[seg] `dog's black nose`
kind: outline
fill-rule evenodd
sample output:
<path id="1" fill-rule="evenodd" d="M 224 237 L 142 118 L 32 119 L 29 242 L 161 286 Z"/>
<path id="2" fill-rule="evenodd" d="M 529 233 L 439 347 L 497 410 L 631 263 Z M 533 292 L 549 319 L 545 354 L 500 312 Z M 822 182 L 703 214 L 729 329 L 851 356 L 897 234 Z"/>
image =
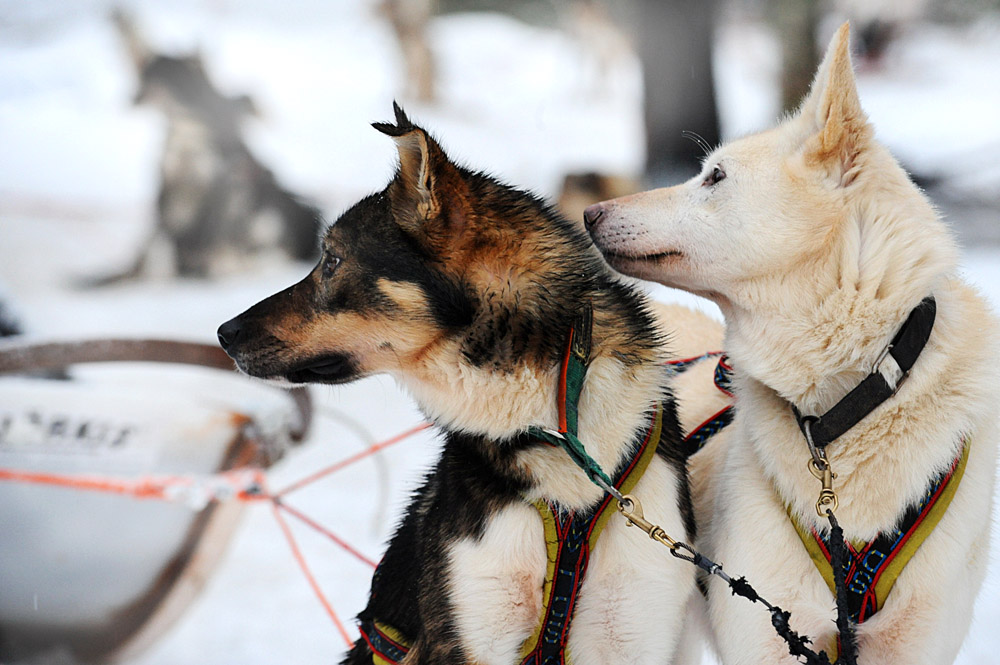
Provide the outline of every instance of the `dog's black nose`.
<path id="1" fill-rule="evenodd" d="M 585 209 L 583 215 L 586 228 L 590 229 L 598 223 L 605 214 L 605 209 L 601 203 L 597 203 L 589 206 Z"/>
<path id="2" fill-rule="evenodd" d="M 217 332 L 219 343 L 224 350 L 228 351 L 235 342 L 239 336 L 241 328 L 241 323 L 238 316 L 224 323 L 219 327 Z"/>

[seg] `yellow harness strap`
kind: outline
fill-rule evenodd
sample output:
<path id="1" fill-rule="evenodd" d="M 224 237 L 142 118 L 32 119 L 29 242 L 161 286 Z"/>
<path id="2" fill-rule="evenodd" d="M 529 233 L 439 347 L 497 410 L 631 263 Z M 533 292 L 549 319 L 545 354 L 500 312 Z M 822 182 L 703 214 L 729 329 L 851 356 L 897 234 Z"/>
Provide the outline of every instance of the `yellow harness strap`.
<path id="1" fill-rule="evenodd" d="M 522 646 L 521 665 L 535 665 L 570 662 L 566 647 L 573 610 L 586 571 L 589 555 L 613 512 L 607 509 L 614 500 L 607 495 L 593 512 L 585 515 L 563 513 L 546 501 L 533 502 L 543 522 L 547 554 L 547 569 L 542 591 L 543 605 L 540 621 L 536 629 Z M 662 430 L 662 407 L 658 405 L 645 439 L 632 463 L 620 472 L 614 484 L 624 494 L 630 493 L 639 481 L 656 453 Z"/>
<path id="2" fill-rule="evenodd" d="M 395 665 L 402 662 L 411 647 L 409 640 L 395 628 L 376 620 L 362 623 L 360 627 L 362 636 L 368 644 L 372 652 L 373 665 Z"/>
<path id="3" fill-rule="evenodd" d="M 884 604 L 895 582 L 907 564 L 944 515 L 962 479 L 970 448 L 968 439 L 963 437 L 961 452 L 947 471 L 932 481 L 918 503 L 910 506 L 896 526 L 890 531 L 881 533 L 869 542 L 847 543 L 850 556 L 845 577 L 851 618 L 855 623 L 862 623 L 876 613 Z M 828 536 L 804 527 L 789 513 L 790 518 L 804 546 L 832 594 L 836 595 L 833 570 L 831 565 Z"/>
<path id="4" fill-rule="evenodd" d="M 585 574 L 590 552 L 598 539 L 613 511 L 607 510 L 613 500 L 609 495 L 592 512 L 582 515 L 563 513 L 545 501 L 533 502 L 543 522 L 547 556 L 546 576 L 543 587 L 543 609 L 538 626 L 522 647 L 521 662 L 525 665 L 537 665 L 569 662 L 566 646 L 574 604 Z M 396 665 L 403 660 L 411 647 L 410 641 L 398 630 L 379 621 L 363 621 L 360 627 L 362 636 L 371 648 L 374 665 Z M 645 438 L 628 466 L 619 473 L 614 484 L 624 494 L 630 493 L 639 481 L 655 455 L 662 431 L 662 406 L 657 405 Z"/>

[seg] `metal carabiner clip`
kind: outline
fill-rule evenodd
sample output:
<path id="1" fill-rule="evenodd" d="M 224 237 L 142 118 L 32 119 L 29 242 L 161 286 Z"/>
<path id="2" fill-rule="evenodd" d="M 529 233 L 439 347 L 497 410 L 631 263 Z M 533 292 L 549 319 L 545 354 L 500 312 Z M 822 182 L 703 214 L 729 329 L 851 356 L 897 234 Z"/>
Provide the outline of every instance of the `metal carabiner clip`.
<path id="1" fill-rule="evenodd" d="M 839 505 L 839 500 L 833 488 L 832 480 L 836 477 L 823 449 L 819 449 L 818 459 L 808 459 L 807 466 L 811 474 L 821 481 L 821 490 L 816 503 L 817 514 L 821 517 L 825 517 L 828 511 L 836 511 Z"/>

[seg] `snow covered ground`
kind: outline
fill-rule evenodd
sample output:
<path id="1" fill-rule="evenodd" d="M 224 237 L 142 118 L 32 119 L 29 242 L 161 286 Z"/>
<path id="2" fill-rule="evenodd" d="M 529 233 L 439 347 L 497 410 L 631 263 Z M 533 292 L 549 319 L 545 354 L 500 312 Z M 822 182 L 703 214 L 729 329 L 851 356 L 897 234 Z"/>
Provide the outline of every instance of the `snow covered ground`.
<path id="1" fill-rule="evenodd" d="M 152 111 L 131 107 L 132 76 L 106 15 L 107 1 L 0 0 L 0 281 L 32 332 L 60 337 L 143 334 L 212 341 L 217 324 L 305 274 L 307 266 L 287 265 L 211 283 L 187 281 L 134 283 L 96 291 L 74 290 L 74 279 L 124 266 L 150 226 L 162 121 Z M 132 3 L 141 27 L 161 50 L 201 48 L 210 72 L 228 93 L 252 93 L 264 115 L 247 130 L 251 146 L 288 186 L 319 201 L 330 218 L 368 191 L 383 187 L 396 158 L 391 143 L 367 124 L 389 118 L 402 75 L 390 30 L 364 0 L 214 3 L 180 0 L 169 3 Z M 620 60 L 610 89 L 596 90 L 587 49 L 560 32 L 526 26 L 502 15 L 453 15 L 435 20 L 432 36 L 441 65 L 442 104 L 430 107 L 404 101 L 409 112 L 439 136 L 452 156 L 517 184 L 553 196 L 564 172 L 575 170 L 638 173 L 643 163 L 639 68 L 633 57 Z M 994 18 L 969 27 L 917 27 L 909 32 L 880 69 L 861 73 L 861 93 L 879 133 L 906 162 L 946 176 L 964 191 L 1000 191 L 1000 115 L 1000 23 Z M 252 505 L 224 561 L 198 601 L 166 637 L 135 661 L 133 665 L 309 663 L 335 662 L 344 645 L 296 567 L 269 509 Z M 396 517 L 437 447 L 434 434 L 427 432 L 292 496 L 291 502 L 377 559 Z M 411 401 L 387 378 L 372 378 L 347 387 L 318 389 L 318 423 L 312 439 L 273 470 L 272 485 L 280 486 L 421 421 Z M 740 24 L 720 29 L 715 63 L 727 136 L 770 125 L 776 115 L 774 40 L 758 25 Z M 295 528 L 318 579 L 345 620 L 363 607 L 371 570 L 317 534 Z M 993 562 L 960 664 L 995 662 L 1000 643 L 1000 565 Z M 963 258 L 965 273 L 1000 307 L 1000 249 L 971 243 Z M 656 289 L 657 296 L 717 310 L 684 294 Z"/>

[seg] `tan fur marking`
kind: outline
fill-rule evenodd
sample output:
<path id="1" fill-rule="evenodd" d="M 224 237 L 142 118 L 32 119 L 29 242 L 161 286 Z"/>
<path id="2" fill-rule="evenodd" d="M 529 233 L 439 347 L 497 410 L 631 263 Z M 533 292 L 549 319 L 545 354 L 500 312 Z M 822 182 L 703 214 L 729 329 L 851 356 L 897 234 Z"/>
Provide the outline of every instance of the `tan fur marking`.
<path id="1" fill-rule="evenodd" d="M 399 282 L 383 278 L 377 282 L 378 289 L 406 312 L 426 312 L 428 308 L 427 299 L 422 289 L 414 283 L 408 282 Z"/>

